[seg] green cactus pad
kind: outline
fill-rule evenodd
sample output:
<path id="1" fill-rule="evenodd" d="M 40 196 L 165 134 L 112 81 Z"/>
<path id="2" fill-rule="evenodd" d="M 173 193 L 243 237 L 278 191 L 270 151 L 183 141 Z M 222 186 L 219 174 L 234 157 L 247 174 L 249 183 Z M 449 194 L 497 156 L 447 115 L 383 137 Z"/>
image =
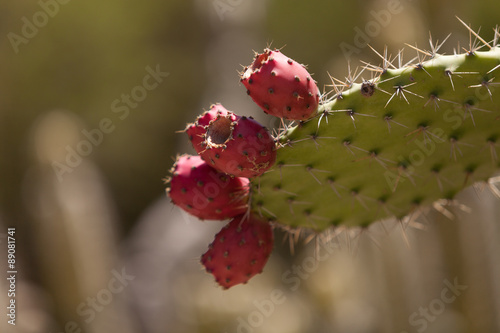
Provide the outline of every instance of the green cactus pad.
<path id="1" fill-rule="evenodd" d="M 360 83 L 347 82 L 344 90 L 320 106 L 315 117 L 282 133 L 275 166 L 262 176 L 252 181 L 251 209 L 267 219 L 292 227 L 306 227 L 320 231 L 334 225 L 366 226 L 378 220 L 391 217 L 402 218 L 421 205 L 430 205 L 438 199 L 452 199 L 460 190 L 478 181 L 485 181 L 500 169 L 498 150 L 500 135 L 500 81 L 495 78 L 500 75 L 500 47 L 489 47 L 489 51 L 473 51 L 458 55 L 431 55 L 430 60 L 395 69 L 386 61 L 387 68 L 371 68 L 380 74 L 374 79 Z"/>

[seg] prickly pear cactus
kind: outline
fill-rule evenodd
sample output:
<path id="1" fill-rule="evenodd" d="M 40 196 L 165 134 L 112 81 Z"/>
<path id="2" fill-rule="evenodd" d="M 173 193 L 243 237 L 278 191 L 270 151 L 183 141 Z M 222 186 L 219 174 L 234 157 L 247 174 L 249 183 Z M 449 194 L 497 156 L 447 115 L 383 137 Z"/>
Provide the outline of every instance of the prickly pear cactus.
<path id="1" fill-rule="evenodd" d="M 446 214 L 446 209 L 435 204 L 442 200 L 451 200 L 464 188 L 477 182 L 488 181 L 500 168 L 497 150 L 500 137 L 500 107 L 496 76 L 500 74 L 500 30 L 496 27 L 494 40 L 489 44 L 462 22 L 470 30 L 470 48 L 464 54 L 442 55 L 437 53 L 443 43 L 434 45 L 430 39 L 431 51 L 424 51 L 412 46 L 417 52 L 417 60 L 403 65 L 402 51 L 395 58 L 379 55 L 384 61 L 381 67 L 366 64 L 363 70 L 372 71 L 371 79 L 355 82 L 361 74 L 350 74 L 345 82 L 333 78 L 333 96 L 324 95 L 320 104 L 317 85 L 303 66 L 276 50 L 265 49 L 243 73 L 240 79 L 254 101 L 264 112 L 281 118 L 283 127 L 274 139 L 265 128 L 252 119 L 236 115 L 217 103 L 186 128 L 189 139 L 200 157 L 181 156 L 174 167 L 167 192 L 172 201 L 188 212 L 203 219 L 234 217 L 232 221 L 222 229 L 201 259 L 202 265 L 224 289 L 246 282 L 264 267 L 273 247 L 272 226 L 279 226 L 295 235 L 289 237 L 291 248 L 304 228 L 319 232 L 335 226 L 352 227 L 366 227 L 377 221 L 395 217 L 401 220 L 420 207 L 434 206 Z M 240 179 L 237 201 L 233 200 L 235 191 L 212 176 L 219 173 L 222 178 L 249 177 Z M 226 241 L 227 236 L 244 237 L 236 243 Z M 259 241 L 246 246 L 249 235 Z M 247 263 L 234 265 L 243 256 Z M 227 199 L 222 198 L 220 193 L 230 193 Z M 494 191 L 500 198 L 500 191 L 495 187 Z M 232 214 L 223 215 L 224 208 Z"/>
<path id="2" fill-rule="evenodd" d="M 439 199 L 452 199 L 459 191 L 475 182 L 488 180 L 500 167 L 497 151 L 500 134 L 500 96 L 497 77 L 500 73 L 500 47 L 486 43 L 487 51 L 479 51 L 472 47 L 467 53 L 454 55 L 440 55 L 435 52 L 417 51 L 428 60 L 405 65 L 397 64 L 401 59 L 400 55 L 391 61 L 385 57 L 383 67 L 369 66 L 373 79 L 355 83 L 356 78 L 350 77 L 340 87 L 335 86 L 336 94 L 319 106 L 317 113 L 313 118 L 285 128 L 280 135 L 276 163 L 268 172 L 252 181 L 251 209 L 269 220 L 292 227 L 305 227 L 320 231 L 334 225 L 366 226 L 378 220 L 394 216 L 400 218 L 422 205 L 429 205 Z"/>

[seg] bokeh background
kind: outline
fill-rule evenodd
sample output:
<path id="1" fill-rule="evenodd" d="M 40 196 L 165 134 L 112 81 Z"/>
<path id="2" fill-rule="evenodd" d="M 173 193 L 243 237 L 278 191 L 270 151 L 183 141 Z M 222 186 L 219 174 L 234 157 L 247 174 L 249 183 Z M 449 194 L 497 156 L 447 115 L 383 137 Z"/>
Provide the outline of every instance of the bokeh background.
<path id="1" fill-rule="evenodd" d="M 269 45 L 307 65 L 322 89 L 331 90 L 329 74 L 342 79 L 347 75 L 348 60 L 340 45 L 354 45 L 359 31 L 394 5 L 400 10 L 379 23 L 380 28 L 367 42 L 379 51 L 386 46 L 394 56 L 405 42 L 428 49 L 429 30 L 436 41 L 453 33 L 441 51 L 449 54 L 469 45 L 469 34 L 455 16 L 472 25 L 488 41 L 500 19 L 500 3 L 496 0 L 468 1 L 462 0 L 340 1 L 259 0 L 67 1 L 0 1 L 0 178 L 0 269 L 6 276 L 6 228 L 16 227 L 17 285 L 16 290 L 17 326 L 7 324 L 6 312 L 8 284 L 5 278 L 0 279 L 0 332 L 152 332 L 292 332 L 500 332 L 500 201 L 484 183 L 459 194 L 459 205 L 419 212 L 401 224 L 395 221 L 375 224 L 367 230 L 341 230 L 331 235 L 327 255 L 321 262 L 313 262 L 316 241 L 300 242 L 291 256 L 285 233 L 276 229 L 276 248 L 264 272 L 247 284 L 223 292 L 201 268 L 198 259 L 223 223 L 197 221 L 171 206 L 165 195 L 163 181 L 177 153 L 193 153 L 185 135 L 177 133 L 212 103 L 219 102 L 240 114 L 251 115 L 270 128 L 279 124 L 266 116 L 249 100 L 236 72 L 251 61 L 254 53 Z M 107 133 L 95 134 L 86 154 L 70 168 L 54 170 L 54 162 L 67 164 L 68 152 L 89 140 L 84 133 L 96 133 L 104 120 Z M 127 95 L 138 92 L 150 70 L 162 71 L 161 81 L 137 101 L 126 104 Z M 352 68 L 362 66 L 361 59 L 378 65 L 380 59 L 364 44 L 348 57 Z M 408 61 L 417 54 L 406 46 L 404 56 Z"/>

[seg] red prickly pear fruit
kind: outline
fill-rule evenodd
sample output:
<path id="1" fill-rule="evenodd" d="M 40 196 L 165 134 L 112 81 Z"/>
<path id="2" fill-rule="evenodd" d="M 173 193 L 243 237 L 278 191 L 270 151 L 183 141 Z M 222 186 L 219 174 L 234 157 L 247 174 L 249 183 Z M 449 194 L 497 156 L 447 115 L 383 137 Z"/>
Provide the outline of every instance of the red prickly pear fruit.
<path id="1" fill-rule="evenodd" d="M 261 273 L 272 251 L 274 241 L 272 229 L 269 223 L 261 220 L 252 215 L 248 216 L 241 215 L 235 218 L 228 224 L 216 235 L 214 240 L 210 245 L 208 251 L 203 254 L 201 258 L 201 262 L 207 271 L 212 274 L 219 285 L 226 289 L 238 284 L 245 283 L 255 275 Z"/>
<path id="2" fill-rule="evenodd" d="M 206 128 L 205 141 L 201 144 L 207 148 L 199 155 L 215 168 L 223 172 L 239 177 L 253 178 L 261 175 L 275 163 L 276 157 L 276 144 L 274 139 L 265 127 L 250 117 L 238 116 L 229 111 L 226 116 L 219 114 L 216 119 L 212 120 Z"/>
<path id="3" fill-rule="evenodd" d="M 228 110 L 224 108 L 221 104 L 217 103 L 212 105 L 209 110 L 205 112 L 197 118 L 195 122 L 188 125 L 186 129 L 186 133 L 187 133 L 195 151 L 199 154 L 207 148 L 203 145 L 204 139 L 205 141 L 206 128 L 212 120 L 216 119 L 218 115 L 224 116 L 228 114 Z"/>
<path id="4" fill-rule="evenodd" d="M 305 120 L 311 117 L 316 113 L 319 102 L 319 91 L 315 82 L 304 66 L 289 58 L 283 54 L 278 50 L 265 49 L 262 54 L 257 54 L 253 63 L 247 67 L 241 76 L 241 81 L 247 89 L 247 92 L 254 101 L 257 104 L 262 108 L 265 113 L 282 118 L 294 120 Z"/>
<path id="5" fill-rule="evenodd" d="M 177 160 L 174 165 L 167 192 L 172 202 L 187 212 L 201 219 L 216 220 L 222 220 L 235 217 L 246 212 L 249 193 L 249 179 L 241 177 L 231 177 L 214 169 L 198 156 L 182 155 Z"/>

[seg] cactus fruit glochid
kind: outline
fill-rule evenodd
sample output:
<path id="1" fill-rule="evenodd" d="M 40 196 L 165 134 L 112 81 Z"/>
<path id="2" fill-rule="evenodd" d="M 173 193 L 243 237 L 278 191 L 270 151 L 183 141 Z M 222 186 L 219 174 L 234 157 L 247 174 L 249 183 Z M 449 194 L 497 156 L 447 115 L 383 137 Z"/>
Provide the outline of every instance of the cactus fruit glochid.
<path id="1" fill-rule="evenodd" d="M 263 111 L 271 115 L 286 119 L 299 120 L 306 120 L 316 113 L 319 100 L 319 92 L 316 84 L 304 66 L 289 58 L 278 50 L 274 50 L 266 49 L 262 54 L 256 54 L 254 61 L 250 66 L 246 67 L 240 78 L 241 81 L 247 89 L 247 92 L 257 105 L 261 107 Z"/>
<path id="2" fill-rule="evenodd" d="M 169 185 L 168 194 L 174 204 L 180 207 L 187 212 L 201 219 L 214 220 L 222 220 L 234 217 L 247 211 L 247 205 L 249 189 L 249 179 L 241 177 L 231 177 L 214 169 L 198 156 L 181 155 L 174 164 L 171 177 L 168 181 Z"/>
<path id="3" fill-rule="evenodd" d="M 274 242 L 273 233 L 270 224 L 252 215 L 246 216 L 241 215 L 235 218 L 228 224 L 216 235 L 214 240 L 210 245 L 208 251 L 202 255 L 201 261 L 207 272 L 211 273 L 219 285 L 226 289 L 238 284 L 245 283 L 256 274 L 261 273 L 272 251 Z"/>

